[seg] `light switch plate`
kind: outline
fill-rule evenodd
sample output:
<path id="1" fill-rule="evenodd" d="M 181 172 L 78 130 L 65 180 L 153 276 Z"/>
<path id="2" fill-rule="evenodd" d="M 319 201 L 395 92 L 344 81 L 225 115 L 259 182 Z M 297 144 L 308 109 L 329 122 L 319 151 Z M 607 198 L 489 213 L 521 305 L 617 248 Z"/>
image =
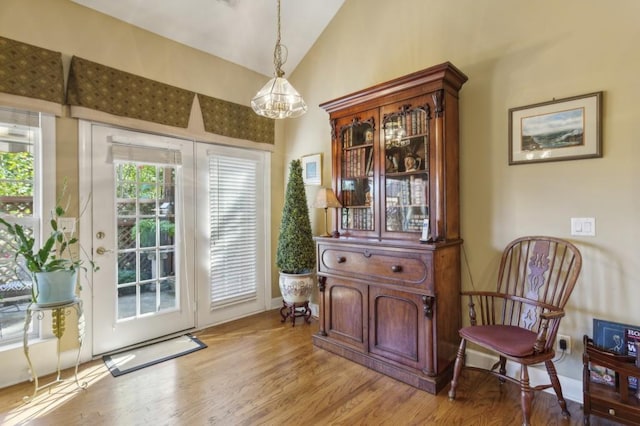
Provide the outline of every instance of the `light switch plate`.
<path id="1" fill-rule="evenodd" d="M 595 236 L 595 218 L 571 218 L 571 236 Z"/>
<path id="2" fill-rule="evenodd" d="M 58 223 L 59 229 L 60 229 L 66 233 L 73 233 L 75 232 L 75 228 L 76 218 L 70 217 L 59 217 L 58 219 Z"/>

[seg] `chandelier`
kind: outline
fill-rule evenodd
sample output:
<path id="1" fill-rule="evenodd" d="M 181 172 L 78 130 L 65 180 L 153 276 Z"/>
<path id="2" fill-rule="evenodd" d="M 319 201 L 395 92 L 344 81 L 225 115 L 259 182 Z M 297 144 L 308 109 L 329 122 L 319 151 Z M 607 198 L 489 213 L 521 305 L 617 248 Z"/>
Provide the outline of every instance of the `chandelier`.
<path id="1" fill-rule="evenodd" d="M 303 99 L 293 86 L 284 78 L 284 72 L 281 68 L 286 61 L 288 53 L 286 46 L 280 44 L 281 36 L 280 11 L 280 0 L 277 0 L 277 38 L 274 53 L 275 77 L 268 81 L 253 98 L 251 102 L 252 109 L 258 114 L 262 116 L 274 119 L 293 118 L 303 115 L 307 110 L 307 106 Z"/>

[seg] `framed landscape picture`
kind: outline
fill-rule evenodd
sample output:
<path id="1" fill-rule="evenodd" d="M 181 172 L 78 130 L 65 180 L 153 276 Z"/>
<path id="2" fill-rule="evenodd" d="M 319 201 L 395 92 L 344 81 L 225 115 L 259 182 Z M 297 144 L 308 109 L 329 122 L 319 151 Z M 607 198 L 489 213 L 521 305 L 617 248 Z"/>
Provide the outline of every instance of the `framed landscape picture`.
<path id="1" fill-rule="evenodd" d="M 589 94 L 531 105 L 509 109 L 509 165 L 542 162 L 581 159 L 602 157 L 602 128 L 601 124 L 602 106 L 602 91 Z"/>

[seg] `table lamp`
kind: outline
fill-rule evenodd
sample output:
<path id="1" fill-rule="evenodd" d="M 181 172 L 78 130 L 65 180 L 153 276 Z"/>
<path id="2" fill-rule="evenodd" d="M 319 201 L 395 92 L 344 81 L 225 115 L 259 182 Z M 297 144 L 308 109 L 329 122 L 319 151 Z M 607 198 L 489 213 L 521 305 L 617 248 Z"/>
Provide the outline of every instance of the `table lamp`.
<path id="1" fill-rule="evenodd" d="M 342 207 L 341 203 L 338 201 L 334 192 L 331 188 L 325 188 L 321 187 L 318 192 L 314 204 L 314 208 L 323 208 L 325 213 L 325 234 L 322 236 L 331 236 L 327 229 L 327 208 L 338 208 Z M 339 235 L 337 231 L 335 231 L 334 235 Z"/>

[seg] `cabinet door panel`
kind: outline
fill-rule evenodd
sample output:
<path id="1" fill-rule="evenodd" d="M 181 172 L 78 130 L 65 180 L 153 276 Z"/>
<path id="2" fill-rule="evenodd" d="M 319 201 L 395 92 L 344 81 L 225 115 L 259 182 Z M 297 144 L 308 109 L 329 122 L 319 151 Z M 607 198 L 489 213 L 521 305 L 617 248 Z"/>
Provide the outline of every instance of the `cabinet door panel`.
<path id="1" fill-rule="evenodd" d="M 372 198 L 377 192 L 377 180 L 375 159 L 376 155 L 377 127 L 378 111 L 374 110 L 363 111 L 354 116 L 339 118 L 334 122 L 335 132 L 333 168 L 336 193 L 343 207 L 339 209 L 338 220 L 340 231 L 343 235 L 351 235 L 374 236 L 379 234 L 377 212 Z"/>
<path id="2" fill-rule="evenodd" d="M 355 346 L 363 350 L 366 348 L 367 336 L 367 286 L 339 280 L 327 280 L 327 286 L 325 290 L 325 300 L 328 319 L 327 327 L 326 331 L 329 336 L 336 339 Z"/>
<path id="3" fill-rule="evenodd" d="M 430 125 L 433 108 L 429 96 L 422 96 L 385 106 L 380 110 L 383 118 L 382 124 L 381 143 L 384 160 L 384 167 L 381 171 L 382 181 L 380 187 L 383 192 L 381 200 L 384 200 L 382 231 L 383 235 L 396 238 L 416 238 L 415 234 L 422 230 L 424 220 L 430 218 L 430 176 L 431 168 Z"/>
<path id="4" fill-rule="evenodd" d="M 369 350 L 370 352 L 409 366 L 413 368 L 421 368 L 421 364 L 424 358 L 425 346 L 423 333 L 425 320 L 422 305 L 421 296 L 382 288 L 370 287 L 369 308 L 372 314 L 371 319 L 369 340 L 370 344 Z"/>

